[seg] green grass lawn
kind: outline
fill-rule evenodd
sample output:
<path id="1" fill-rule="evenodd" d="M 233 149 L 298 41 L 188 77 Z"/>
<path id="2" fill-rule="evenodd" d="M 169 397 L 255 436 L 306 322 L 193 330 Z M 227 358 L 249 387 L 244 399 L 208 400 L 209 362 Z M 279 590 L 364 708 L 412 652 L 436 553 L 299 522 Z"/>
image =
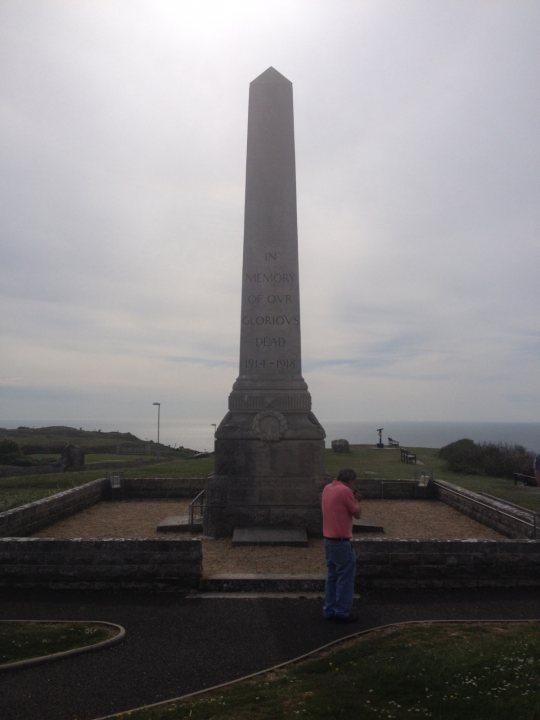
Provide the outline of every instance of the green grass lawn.
<path id="1" fill-rule="evenodd" d="M 85 456 L 85 465 L 90 465 L 94 463 L 109 463 L 114 464 L 134 460 L 139 460 L 151 462 L 154 458 L 145 453 L 137 454 L 121 455 L 114 453 L 87 453 Z"/>
<path id="2" fill-rule="evenodd" d="M 540 716 L 540 623 L 497 623 L 418 624 L 399 626 L 369 633 L 343 643 L 339 647 L 315 657 L 196 697 L 130 713 L 130 720 L 288 720 L 295 717 L 311 720 L 353 720 L 401 720 L 414 717 L 438 720 L 537 720 Z"/>
<path id="3" fill-rule="evenodd" d="M 47 497 L 51 495 L 86 483 L 107 476 L 108 472 L 102 468 L 93 470 L 89 468 L 83 471 L 11 476 L 0 478 L 0 512 Z M 213 457 L 193 459 L 176 458 L 158 463 L 149 463 L 121 471 L 136 477 L 160 477 L 201 478 L 202 482 L 213 470 Z M 108 455 L 101 454 L 89 456 L 96 462 L 107 462 Z M 115 469 L 117 458 L 122 456 L 112 455 L 113 460 L 110 464 L 111 471 Z M 99 461 L 95 458 L 105 458 Z"/>
<path id="4" fill-rule="evenodd" d="M 86 483 L 104 476 L 104 470 L 42 474 L 4 477 L 0 478 L 0 512 L 19 506 Z"/>
<path id="5" fill-rule="evenodd" d="M 110 626 L 99 623 L 67 622 L 13 621 L 0 621 L 0 665 L 43 656 L 96 644 L 116 635 L 119 631 Z"/>
<path id="6" fill-rule="evenodd" d="M 442 479 L 477 492 L 486 493 L 540 513 L 540 488 L 517 486 L 509 479 L 456 474 L 447 470 L 444 461 L 439 458 L 437 449 L 427 448 L 409 448 L 417 454 L 417 465 L 401 463 L 399 449 L 378 449 L 372 445 L 353 445 L 349 454 L 339 454 L 329 450 L 325 450 L 325 462 L 328 475 L 335 476 L 342 467 L 353 467 L 361 477 L 383 478 L 389 480 L 406 479 L 413 480 L 424 474 L 432 475 L 436 479 Z M 29 475 L 0 478 L 0 512 L 107 475 L 107 470 L 100 469 L 92 470 L 90 465 L 86 471 Z M 213 470 L 215 459 L 211 456 L 195 459 L 175 458 L 127 469 L 121 472 L 137 477 L 163 477 L 200 478 L 202 482 Z M 111 470 L 115 469 L 117 458 L 122 456 L 101 454 L 89 456 L 95 461 L 107 462 L 109 457 L 113 459 L 110 465 Z"/>
<path id="7" fill-rule="evenodd" d="M 351 445 L 351 453 L 343 454 L 334 453 L 331 449 L 326 451 L 326 466 L 328 474 L 335 476 L 341 467 L 353 467 L 361 477 L 372 477 L 390 480 L 405 479 L 416 479 L 424 473 L 476 492 L 485 493 L 540 513 L 540 487 L 515 486 L 512 479 L 460 474 L 447 470 L 445 461 L 438 457 L 438 449 L 428 448 L 408 448 L 417 454 L 417 464 L 408 464 L 402 463 L 399 449 L 388 448 L 382 449 L 367 445 Z"/>

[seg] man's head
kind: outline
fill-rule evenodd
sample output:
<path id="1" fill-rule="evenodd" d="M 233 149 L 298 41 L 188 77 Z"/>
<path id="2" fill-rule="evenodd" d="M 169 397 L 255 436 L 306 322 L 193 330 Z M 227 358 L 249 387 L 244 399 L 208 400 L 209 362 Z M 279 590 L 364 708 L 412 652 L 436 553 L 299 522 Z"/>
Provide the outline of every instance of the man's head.
<path id="1" fill-rule="evenodd" d="M 348 485 L 352 485 L 357 479 L 357 475 L 355 471 L 351 468 L 341 469 L 337 477 L 337 480 L 344 483 Z"/>

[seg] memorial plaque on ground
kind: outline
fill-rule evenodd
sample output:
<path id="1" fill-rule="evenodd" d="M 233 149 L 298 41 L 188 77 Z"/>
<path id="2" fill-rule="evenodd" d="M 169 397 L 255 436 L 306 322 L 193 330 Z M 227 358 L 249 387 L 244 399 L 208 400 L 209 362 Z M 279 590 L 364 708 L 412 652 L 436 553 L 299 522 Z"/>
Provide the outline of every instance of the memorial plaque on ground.
<path id="1" fill-rule="evenodd" d="M 257 526 L 303 528 L 311 534 L 320 534 L 319 496 L 324 480 L 324 430 L 311 411 L 311 398 L 302 375 L 294 133 L 292 83 L 272 67 L 251 82 L 249 100 L 241 314 L 239 375 L 229 396 L 228 411 L 215 433 L 215 473 L 208 481 L 205 533 L 212 536 L 231 536 L 235 529 Z"/>

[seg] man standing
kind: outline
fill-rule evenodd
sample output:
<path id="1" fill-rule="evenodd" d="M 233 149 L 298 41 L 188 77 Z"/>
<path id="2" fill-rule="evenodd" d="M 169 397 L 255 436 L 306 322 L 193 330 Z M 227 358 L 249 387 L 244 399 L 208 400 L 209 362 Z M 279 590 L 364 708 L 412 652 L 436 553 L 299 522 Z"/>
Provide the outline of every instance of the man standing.
<path id="1" fill-rule="evenodd" d="M 351 546 L 353 518 L 360 518 L 360 497 L 354 486 L 357 476 L 353 469 L 341 469 L 337 478 L 323 488 L 322 499 L 323 532 L 327 567 L 327 575 L 325 585 L 325 601 L 323 609 L 323 618 L 342 623 L 356 622 L 359 618 L 352 611 L 356 565 L 356 557 Z"/>

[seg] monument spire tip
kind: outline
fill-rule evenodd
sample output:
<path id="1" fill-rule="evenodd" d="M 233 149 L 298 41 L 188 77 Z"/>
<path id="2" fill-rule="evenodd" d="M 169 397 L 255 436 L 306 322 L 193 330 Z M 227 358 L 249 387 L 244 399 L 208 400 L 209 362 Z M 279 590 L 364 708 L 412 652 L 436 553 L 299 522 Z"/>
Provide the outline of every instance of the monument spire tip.
<path id="1" fill-rule="evenodd" d="M 290 82 L 285 76 L 278 71 L 272 66 L 270 66 L 266 70 L 253 80 L 253 82 L 264 81 L 276 80 Z"/>

